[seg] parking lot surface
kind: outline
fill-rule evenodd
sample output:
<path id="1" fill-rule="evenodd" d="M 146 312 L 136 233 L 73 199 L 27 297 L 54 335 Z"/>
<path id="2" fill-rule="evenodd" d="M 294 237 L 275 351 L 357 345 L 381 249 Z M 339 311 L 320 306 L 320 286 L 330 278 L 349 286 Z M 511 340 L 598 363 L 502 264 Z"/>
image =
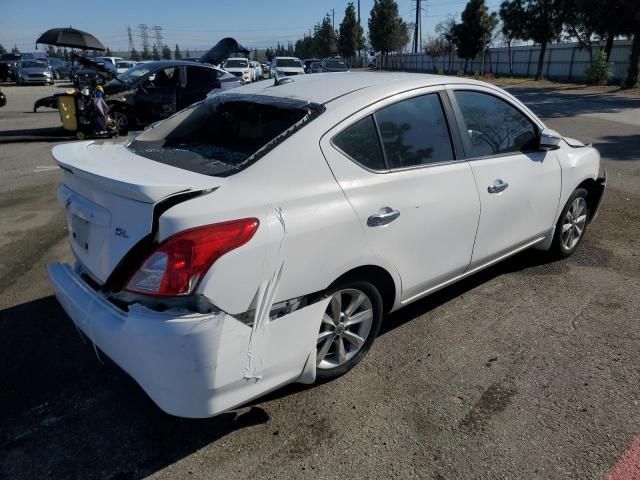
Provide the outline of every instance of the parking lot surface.
<path id="1" fill-rule="evenodd" d="M 290 386 L 234 411 L 207 420 L 187 420 L 164 415 L 126 374 L 82 340 L 53 297 L 46 279 L 45 264 L 68 259 L 63 214 L 55 198 L 60 175 L 49 154 L 53 145 L 66 140 L 56 110 L 31 111 L 35 99 L 65 88 L 59 84 L 54 87 L 2 87 L 10 103 L 0 110 L 0 402 L 0 478 L 101 478 L 122 480 L 137 478 L 467 478 L 624 478 L 620 472 L 640 472 L 632 462 L 640 449 L 640 186 L 640 98 L 590 90 L 517 87 L 509 89 L 555 130 L 598 147 L 610 179 L 602 211 L 575 255 L 564 261 L 548 262 L 534 252 L 523 253 L 387 317 L 382 332 L 368 356 L 356 369 L 335 381 L 315 386 Z"/>

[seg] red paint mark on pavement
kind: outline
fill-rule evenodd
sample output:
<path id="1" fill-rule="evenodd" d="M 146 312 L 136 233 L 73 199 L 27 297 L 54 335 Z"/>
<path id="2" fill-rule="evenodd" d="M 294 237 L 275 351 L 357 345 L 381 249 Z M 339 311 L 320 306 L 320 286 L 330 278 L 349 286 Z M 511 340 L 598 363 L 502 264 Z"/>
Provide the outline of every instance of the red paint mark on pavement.
<path id="1" fill-rule="evenodd" d="M 640 435 L 634 439 L 629 447 L 618 461 L 607 477 L 607 480 L 640 480 Z"/>

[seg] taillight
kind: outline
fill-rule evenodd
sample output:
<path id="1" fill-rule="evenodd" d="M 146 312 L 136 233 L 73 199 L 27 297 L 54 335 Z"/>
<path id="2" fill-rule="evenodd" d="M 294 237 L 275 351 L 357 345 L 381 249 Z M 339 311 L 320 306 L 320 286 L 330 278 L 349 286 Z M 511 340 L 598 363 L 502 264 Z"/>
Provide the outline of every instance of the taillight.
<path id="1" fill-rule="evenodd" d="M 131 278 L 126 288 L 128 291 L 157 296 L 178 296 L 192 293 L 201 279 L 215 261 L 226 253 L 247 243 L 255 233 L 259 225 L 259 221 L 255 217 L 210 225 L 182 231 L 166 239 L 147 259 Z"/>

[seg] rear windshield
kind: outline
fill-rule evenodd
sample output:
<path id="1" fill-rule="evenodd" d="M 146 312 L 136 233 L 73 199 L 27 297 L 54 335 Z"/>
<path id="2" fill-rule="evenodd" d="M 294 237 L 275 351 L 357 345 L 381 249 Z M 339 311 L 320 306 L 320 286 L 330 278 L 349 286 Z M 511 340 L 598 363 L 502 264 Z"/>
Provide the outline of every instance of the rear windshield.
<path id="1" fill-rule="evenodd" d="M 225 68 L 243 68 L 248 66 L 248 64 L 247 60 L 227 60 L 224 65 Z"/>
<path id="2" fill-rule="evenodd" d="M 279 67 L 288 67 L 301 68 L 301 64 L 300 60 L 294 59 L 290 59 L 282 58 L 276 60 L 276 66 Z"/>
<path id="3" fill-rule="evenodd" d="M 228 93 L 209 98 L 180 112 L 139 135 L 128 147 L 134 153 L 161 163 L 206 175 L 223 177 L 232 175 L 248 167 L 285 139 L 318 115 L 323 110 L 322 106 L 301 100 L 255 95 Z"/>
<path id="4" fill-rule="evenodd" d="M 347 67 L 344 61 L 340 60 L 326 60 L 325 63 L 326 67 L 331 68 L 341 68 L 346 69 Z"/>

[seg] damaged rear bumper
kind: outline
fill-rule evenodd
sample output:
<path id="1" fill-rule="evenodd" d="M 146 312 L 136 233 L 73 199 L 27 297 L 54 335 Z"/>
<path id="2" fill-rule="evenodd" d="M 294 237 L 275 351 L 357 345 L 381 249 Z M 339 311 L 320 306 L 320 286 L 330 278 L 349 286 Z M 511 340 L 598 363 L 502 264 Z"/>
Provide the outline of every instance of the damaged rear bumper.
<path id="1" fill-rule="evenodd" d="M 132 376 L 161 409 L 173 415 L 194 418 L 209 417 L 240 405 L 280 386 L 298 380 L 307 383 L 315 380 L 315 348 L 317 333 L 328 299 L 313 304 L 267 323 L 259 334 L 261 349 L 251 351 L 252 337 L 257 335 L 256 330 L 224 312 L 201 314 L 180 310 L 158 312 L 133 304 L 127 312 L 120 310 L 85 283 L 68 264 L 50 264 L 47 269 L 58 301 L 80 330 L 119 366 Z M 260 375 L 247 375 L 249 363 L 255 368 L 258 363 Z"/>

